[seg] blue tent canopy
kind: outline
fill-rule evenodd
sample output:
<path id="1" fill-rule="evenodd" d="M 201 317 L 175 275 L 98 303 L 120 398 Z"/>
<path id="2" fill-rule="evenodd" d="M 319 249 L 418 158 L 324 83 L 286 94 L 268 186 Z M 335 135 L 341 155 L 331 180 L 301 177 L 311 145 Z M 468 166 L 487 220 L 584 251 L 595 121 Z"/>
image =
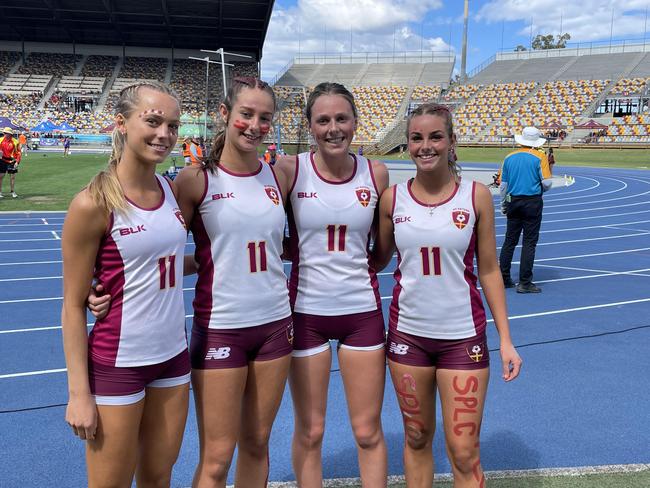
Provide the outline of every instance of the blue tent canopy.
<path id="1" fill-rule="evenodd" d="M 58 126 L 48 119 L 42 121 L 37 125 L 30 130 L 33 132 L 51 132 L 58 129 Z"/>
<path id="2" fill-rule="evenodd" d="M 55 130 L 63 132 L 76 132 L 76 128 L 75 128 L 71 126 L 66 122 L 64 122 L 58 126 Z"/>
<path id="3" fill-rule="evenodd" d="M 18 125 L 13 123 L 9 118 L 5 117 L 0 117 L 0 128 L 3 128 L 8 127 L 12 129 L 23 129 L 22 127 Z"/>

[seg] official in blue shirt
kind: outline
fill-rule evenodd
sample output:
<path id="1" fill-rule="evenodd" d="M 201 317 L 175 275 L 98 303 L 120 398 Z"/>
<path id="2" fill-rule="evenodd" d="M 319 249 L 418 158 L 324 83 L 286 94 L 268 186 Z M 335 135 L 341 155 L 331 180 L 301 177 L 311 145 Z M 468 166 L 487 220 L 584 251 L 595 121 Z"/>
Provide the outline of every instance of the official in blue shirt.
<path id="1" fill-rule="evenodd" d="M 533 268 L 536 246 L 539 236 L 542 218 L 543 203 L 542 194 L 550 188 L 552 183 L 550 177 L 545 178 L 543 168 L 548 168 L 548 161 L 545 154 L 537 148 L 547 142 L 536 127 L 525 127 L 520 135 L 515 135 L 515 141 L 523 147 L 507 155 L 502 166 L 500 190 L 501 198 L 501 210 L 507 217 L 507 227 L 506 234 L 499 258 L 501 271 L 505 288 L 515 287 L 510 272 L 514 250 L 523 231 L 522 247 L 519 271 L 519 281 L 516 291 L 520 293 L 538 293 L 542 290 L 533 283 Z"/>

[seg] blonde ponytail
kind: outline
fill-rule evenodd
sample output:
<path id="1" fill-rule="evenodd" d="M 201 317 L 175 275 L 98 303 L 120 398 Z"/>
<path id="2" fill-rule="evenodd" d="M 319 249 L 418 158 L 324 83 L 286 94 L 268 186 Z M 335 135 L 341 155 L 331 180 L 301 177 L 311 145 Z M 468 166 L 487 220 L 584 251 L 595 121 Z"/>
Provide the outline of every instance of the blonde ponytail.
<path id="1" fill-rule="evenodd" d="M 116 210 L 123 210 L 128 209 L 125 196 L 117 176 L 117 167 L 123 154 L 125 143 L 125 136 L 116 126 L 112 133 L 112 150 L 107 167 L 95 176 L 87 187 L 90 196 L 97 205 L 109 212 Z M 126 120 L 132 114 L 139 101 L 139 89 L 145 87 L 169 95 L 179 101 L 178 95 L 169 87 L 162 83 L 154 81 L 147 81 L 128 86 L 121 91 L 115 110 L 115 115 L 121 114 Z"/>

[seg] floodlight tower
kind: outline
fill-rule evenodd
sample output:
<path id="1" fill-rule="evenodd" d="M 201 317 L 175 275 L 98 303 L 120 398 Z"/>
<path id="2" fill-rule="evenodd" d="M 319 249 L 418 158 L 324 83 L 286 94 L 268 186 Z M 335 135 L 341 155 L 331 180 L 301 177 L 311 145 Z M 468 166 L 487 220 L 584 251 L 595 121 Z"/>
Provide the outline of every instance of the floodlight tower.
<path id="1" fill-rule="evenodd" d="M 466 68 L 467 46 L 468 19 L 468 14 L 469 0 L 464 0 L 464 23 L 462 43 L 461 66 L 461 83 L 465 82 L 467 77 Z"/>
<path id="2" fill-rule="evenodd" d="M 204 121 L 204 132 L 203 136 L 205 142 L 207 139 L 207 124 L 208 116 L 209 94 L 209 67 L 210 63 L 217 64 L 222 64 L 222 62 L 212 60 L 207 56 L 203 58 L 196 57 L 190 56 L 189 59 L 201 61 L 206 63 L 206 71 L 205 94 Z"/>
<path id="3" fill-rule="evenodd" d="M 207 50 L 202 49 L 201 52 L 220 54 L 221 58 L 222 72 L 223 82 L 224 98 L 226 97 L 227 93 L 226 78 L 225 65 L 234 66 L 231 64 L 225 63 L 224 59 L 224 55 L 239 57 L 246 58 L 252 58 L 252 56 L 237 54 L 235 53 L 225 52 L 223 48 L 219 48 L 219 49 L 215 51 Z"/>

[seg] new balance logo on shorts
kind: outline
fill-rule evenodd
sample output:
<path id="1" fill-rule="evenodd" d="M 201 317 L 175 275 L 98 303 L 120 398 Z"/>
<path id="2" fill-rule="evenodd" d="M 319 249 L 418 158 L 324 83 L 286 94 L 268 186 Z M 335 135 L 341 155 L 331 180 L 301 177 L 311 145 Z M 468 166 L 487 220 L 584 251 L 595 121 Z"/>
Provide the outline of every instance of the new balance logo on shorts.
<path id="1" fill-rule="evenodd" d="M 231 348 L 229 347 L 222 347 L 218 348 L 209 348 L 208 352 L 206 355 L 205 360 L 221 359 L 225 359 L 229 357 Z"/>
<path id="2" fill-rule="evenodd" d="M 409 348 L 409 346 L 404 344 L 397 344 L 393 342 L 390 343 L 389 351 L 395 354 L 402 355 L 406 355 Z"/>

